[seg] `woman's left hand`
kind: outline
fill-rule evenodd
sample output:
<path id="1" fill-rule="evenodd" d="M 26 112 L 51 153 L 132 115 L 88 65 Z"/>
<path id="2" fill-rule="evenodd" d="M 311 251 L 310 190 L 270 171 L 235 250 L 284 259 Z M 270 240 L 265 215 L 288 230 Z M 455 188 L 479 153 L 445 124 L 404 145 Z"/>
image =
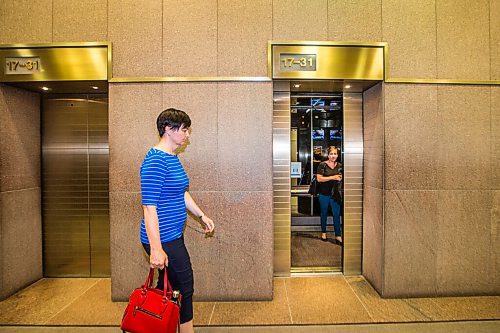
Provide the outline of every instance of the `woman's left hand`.
<path id="1" fill-rule="evenodd" d="M 201 220 L 204 224 L 205 225 L 204 230 L 206 234 L 212 233 L 214 230 L 214 222 L 210 218 L 205 215 L 204 214 L 201 218 Z"/>

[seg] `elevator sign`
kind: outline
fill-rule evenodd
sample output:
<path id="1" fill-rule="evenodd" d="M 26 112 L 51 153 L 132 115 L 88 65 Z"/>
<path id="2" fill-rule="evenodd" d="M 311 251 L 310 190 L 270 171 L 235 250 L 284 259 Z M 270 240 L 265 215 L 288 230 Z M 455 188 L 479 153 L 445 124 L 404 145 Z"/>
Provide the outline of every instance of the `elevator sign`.
<path id="1" fill-rule="evenodd" d="M 316 54 L 286 54 L 280 53 L 280 71 L 316 71 Z"/>
<path id="2" fill-rule="evenodd" d="M 306 80 L 310 79 L 327 80 L 339 79 L 346 80 L 373 80 L 382 81 L 384 77 L 384 58 L 386 43 L 365 43 L 343 42 L 310 42 L 304 41 L 276 42 L 268 41 L 268 62 L 269 66 L 268 74 L 271 79 L 298 80 Z"/>
<path id="3" fill-rule="evenodd" d="M 5 75 L 20 74 L 31 74 L 40 73 L 41 62 L 39 57 L 9 57 L 5 59 Z"/>

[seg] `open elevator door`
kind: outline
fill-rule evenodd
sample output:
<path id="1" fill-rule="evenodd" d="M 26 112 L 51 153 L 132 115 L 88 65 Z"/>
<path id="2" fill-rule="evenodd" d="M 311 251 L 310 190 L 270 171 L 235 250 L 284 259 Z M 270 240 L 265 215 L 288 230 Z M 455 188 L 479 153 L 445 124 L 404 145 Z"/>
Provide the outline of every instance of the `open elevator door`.
<path id="1" fill-rule="evenodd" d="M 362 111 L 362 92 L 382 81 L 384 77 L 384 43 L 282 42 L 269 42 L 269 75 L 273 80 L 273 206 L 274 238 L 274 272 L 276 276 L 288 276 L 292 273 L 340 272 L 346 275 L 361 274 L 362 252 L 363 160 Z M 319 217 L 315 216 L 314 199 L 307 196 L 307 191 L 314 168 L 315 148 L 317 153 L 317 164 L 324 156 L 323 152 L 339 133 L 340 128 L 342 132 L 339 144 L 341 145 L 341 159 L 344 166 L 344 197 L 342 211 L 343 247 L 337 249 L 337 258 L 333 262 L 293 265 L 292 260 L 293 232 L 302 229 L 314 232 L 319 224 Z M 304 155 L 309 155 L 310 161 L 296 161 L 292 160 L 293 146 L 293 113 L 296 109 L 292 103 L 297 103 L 297 95 L 310 94 L 311 126 L 305 129 L 310 145 Z M 328 124 L 329 119 L 335 122 L 335 116 L 322 116 L 326 108 L 318 108 L 314 106 L 315 102 L 334 108 L 336 102 L 341 102 L 340 125 Z M 294 213 L 310 219 L 313 225 L 294 226 L 292 213 L 292 209 L 297 209 Z M 310 175 L 300 176 L 300 184 L 292 177 L 299 167 Z M 314 112 L 315 108 L 318 119 L 315 124 Z M 318 251 L 309 251 L 314 255 L 319 256 Z M 314 234 L 308 240 L 314 240 Z"/>

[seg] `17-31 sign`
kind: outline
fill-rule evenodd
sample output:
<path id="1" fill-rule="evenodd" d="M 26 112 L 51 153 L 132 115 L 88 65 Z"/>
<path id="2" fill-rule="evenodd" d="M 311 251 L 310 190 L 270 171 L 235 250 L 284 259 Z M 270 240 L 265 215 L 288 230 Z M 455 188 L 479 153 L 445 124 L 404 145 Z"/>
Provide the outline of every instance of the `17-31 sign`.
<path id="1" fill-rule="evenodd" d="M 316 54 L 280 54 L 280 71 L 316 71 Z"/>
<path id="2" fill-rule="evenodd" d="M 40 72 L 41 63 L 39 57 L 18 57 L 14 58 L 5 58 L 5 75 L 18 74 L 32 74 Z"/>

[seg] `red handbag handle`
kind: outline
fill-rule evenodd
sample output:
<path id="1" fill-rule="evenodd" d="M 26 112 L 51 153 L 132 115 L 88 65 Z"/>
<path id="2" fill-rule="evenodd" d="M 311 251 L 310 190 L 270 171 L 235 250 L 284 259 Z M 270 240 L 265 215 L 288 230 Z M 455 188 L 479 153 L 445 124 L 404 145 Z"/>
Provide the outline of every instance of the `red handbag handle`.
<path id="1" fill-rule="evenodd" d="M 172 288 L 167 275 L 167 267 L 165 267 L 164 272 L 164 273 L 163 296 L 166 297 L 167 295 L 167 291 L 172 291 Z M 150 268 L 150 272 L 149 273 L 146 281 L 144 285 L 144 289 L 153 287 L 152 286 L 154 274 L 154 268 Z"/>

